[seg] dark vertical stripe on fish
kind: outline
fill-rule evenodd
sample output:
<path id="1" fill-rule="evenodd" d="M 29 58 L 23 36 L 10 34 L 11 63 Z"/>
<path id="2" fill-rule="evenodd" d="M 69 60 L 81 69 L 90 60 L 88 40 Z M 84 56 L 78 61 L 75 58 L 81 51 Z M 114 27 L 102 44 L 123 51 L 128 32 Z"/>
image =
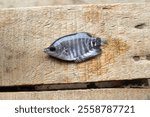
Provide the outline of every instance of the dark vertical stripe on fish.
<path id="1" fill-rule="evenodd" d="M 71 41 L 72 40 L 68 41 L 68 46 L 68 51 L 70 59 L 74 58 L 73 57 L 73 55 L 71 49 L 71 48 L 69 48 L 70 47 L 71 47 Z"/>
<path id="2" fill-rule="evenodd" d="M 71 40 L 71 44 L 70 49 L 73 56 L 73 58 L 75 58 L 75 54 L 74 47 L 74 42 L 75 41 Z"/>
<path id="3" fill-rule="evenodd" d="M 89 39 L 89 45 L 88 43 L 89 47 L 89 50 L 92 50 L 93 46 L 92 48 L 92 41 L 93 40 Z"/>
<path id="4" fill-rule="evenodd" d="M 89 39 L 87 37 L 85 41 L 86 43 L 87 52 L 89 52 Z"/>
<path id="5" fill-rule="evenodd" d="M 80 43 L 81 47 L 81 54 L 82 56 L 85 52 L 84 51 L 83 42 L 83 38 L 80 38 L 80 41 L 81 45 Z"/>
<path id="6" fill-rule="evenodd" d="M 85 47 L 85 38 L 83 38 L 82 41 L 83 53 L 85 53 L 86 52 Z"/>
<path id="7" fill-rule="evenodd" d="M 78 57 L 81 56 L 81 42 L 79 37 L 78 42 Z"/>
<path id="8" fill-rule="evenodd" d="M 87 38 L 84 38 L 83 41 L 84 52 L 87 53 L 88 51 L 87 42 Z"/>
<path id="9" fill-rule="evenodd" d="M 79 38 L 79 50 L 80 56 L 83 55 L 82 48 L 82 40 L 83 39 Z"/>
<path id="10" fill-rule="evenodd" d="M 78 39 L 75 40 L 75 45 L 76 55 L 79 56 L 78 47 Z"/>
<path id="11" fill-rule="evenodd" d="M 72 40 L 71 42 L 72 46 L 71 44 L 72 48 L 72 52 L 74 59 L 76 56 L 76 52 L 75 48 L 76 44 L 75 46 L 75 40 Z"/>

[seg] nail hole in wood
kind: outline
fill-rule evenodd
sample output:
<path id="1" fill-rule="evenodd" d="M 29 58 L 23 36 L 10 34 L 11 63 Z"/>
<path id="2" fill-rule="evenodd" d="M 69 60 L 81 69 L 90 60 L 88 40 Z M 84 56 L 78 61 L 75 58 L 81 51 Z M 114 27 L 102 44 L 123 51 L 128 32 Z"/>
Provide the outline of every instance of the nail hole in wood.
<path id="1" fill-rule="evenodd" d="M 134 61 L 139 61 L 140 60 L 140 56 L 133 56 Z"/>
<path id="2" fill-rule="evenodd" d="M 147 25 L 145 23 L 141 23 L 139 24 L 138 24 L 134 27 L 138 29 L 142 29 Z"/>

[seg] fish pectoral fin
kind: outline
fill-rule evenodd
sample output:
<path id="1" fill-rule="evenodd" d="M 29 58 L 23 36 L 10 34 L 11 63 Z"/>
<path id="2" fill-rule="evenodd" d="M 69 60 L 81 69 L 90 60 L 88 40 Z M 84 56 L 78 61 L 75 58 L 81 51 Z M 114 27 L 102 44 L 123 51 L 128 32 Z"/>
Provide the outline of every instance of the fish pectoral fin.
<path id="1" fill-rule="evenodd" d="M 70 55 L 69 54 L 68 49 L 65 49 L 61 52 L 66 56 Z"/>
<path id="2" fill-rule="evenodd" d="M 96 49 L 94 50 L 89 52 L 81 56 L 76 58 L 75 62 L 78 63 L 78 62 L 82 62 L 88 59 L 96 56 L 101 53 L 101 50 L 100 49 Z"/>

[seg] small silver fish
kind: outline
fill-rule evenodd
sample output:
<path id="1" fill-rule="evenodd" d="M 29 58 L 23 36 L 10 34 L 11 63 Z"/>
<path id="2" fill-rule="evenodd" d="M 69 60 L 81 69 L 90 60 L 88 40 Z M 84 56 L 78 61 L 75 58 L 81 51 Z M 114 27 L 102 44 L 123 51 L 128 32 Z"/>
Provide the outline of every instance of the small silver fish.
<path id="1" fill-rule="evenodd" d="M 96 37 L 96 38 L 91 36 L 89 33 L 83 32 L 79 32 L 81 33 L 77 33 L 64 36 L 59 38 L 55 41 L 47 48 L 44 49 L 44 52 L 51 56 L 56 57 L 56 58 L 68 61 L 81 62 L 82 62 L 90 58 L 94 57 L 102 53 L 100 46 L 105 44 L 107 43 L 106 40 Z"/>

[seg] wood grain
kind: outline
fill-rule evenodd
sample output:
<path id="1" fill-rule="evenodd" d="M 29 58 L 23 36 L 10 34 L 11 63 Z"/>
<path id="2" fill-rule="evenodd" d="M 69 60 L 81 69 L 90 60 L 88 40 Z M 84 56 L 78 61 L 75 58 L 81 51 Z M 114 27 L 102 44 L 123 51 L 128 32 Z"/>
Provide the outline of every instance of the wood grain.
<path id="1" fill-rule="evenodd" d="M 94 89 L 92 90 L 81 90 L 57 91 L 51 91 L 33 92 L 10 92 L 0 93 L 0 99 L 2 100 L 6 100 L 10 99 L 15 100 L 23 100 L 21 99 L 28 100 L 36 100 L 34 99 L 43 100 L 58 100 L 68 100 L 66 99 L 72 100 L 76 100 L 74 99 L 81 100 L 85 99 L 92 100 L 111 100 L 145 100 L 149 100 L 150 98 L 150 89 L 115 89 Z"/>
<path id="2" fill-rule="evenodd" d="M 104 5 L 82 5 L 70 6 L 38 7 L 32 8 L 0 9 L 0 71 L 0 86 L 28 85 L 41 84 L 64 83 L 89 82 L 98 81 L 133 79 L 150 78 L 150 58 L 149 60 L 150 52 L 150 23 L 150 4 L 122 4 Z M 43 51 L 43 48 L 47 47 L 55 40 L 60 37 L 64 35 L 70 34 L 77 32 L 88 32 L 96 36 L 105 38 L 108 40 L 108 44 L 102 48 L 102 55 L 97 57 L 93 59 L 79 64 L 60 61 L 53 58 L 49 58 Z"/>
<path id="3" fill-rule="evenodd" d="M 41 6 L 57 5 L 69 5 L 74 4 L 72 5 L 83 4 L 105 4 L 120 3 L 145 3 L 150 1 L 148 0 L 135 0 L 137 1 L 133 0 L 60 0 L 62 1 L 58 0 L 33 0 L 26 1 L 18 0 L 0 0 L 0 8 L 11 8 L 15 7 L 13 8 L 20 7 L 26 7 Z"/>

